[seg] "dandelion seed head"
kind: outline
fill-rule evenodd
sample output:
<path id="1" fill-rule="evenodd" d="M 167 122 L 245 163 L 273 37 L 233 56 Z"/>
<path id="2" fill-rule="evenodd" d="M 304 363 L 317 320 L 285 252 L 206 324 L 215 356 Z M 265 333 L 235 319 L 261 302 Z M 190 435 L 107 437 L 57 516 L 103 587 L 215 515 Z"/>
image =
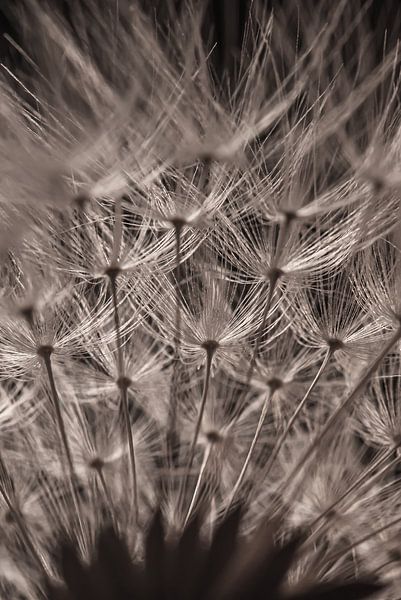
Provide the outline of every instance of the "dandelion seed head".
<path id="1" fill-rule="evenodd" d="M 368 4 L 356 8 L 343 0 L 325 12 L 308 3 L 270 12 L 253 2 L 236 40 L 217 40 L 212 11 L 186 2 L 178 8 L 160 6 L 152 13 L 138 1 L 124 7 L 108 0 L 101 6 L 89 0 L 64 12 L 30 0 L 13 9 L 21 22 L 21 40 L 11 42 L 22 66 L 3 64 L 0 85 L 0 238 L 0 594 L 38 599 L 69 576 L 56 560 L 58 539 L 68 539 L 90 574 L 90 563 L 110 551 L 96 542 L 111 525 L 126 541 L 126 560 L 147 583 L 162 586 L 180 564 L 180 576 L 169 588 L 194 581 L 208 561 L 216 571 L 230 548 L 238 547 L 235 577 L 247 561 L 263 562 L 263 578 L 281 576 L 279 594 L 298 595 L 293 586 L 339 580 L 348 585 L 367 572 L 394 586 L 379 593 L 388 600 L 398 597 L 399 469 L 401 432 L 399 414 L 400 302 L 399 51 L 388 43 L 380 58 L 375 57 L 367 24 Z M 279 554 L 251 541 L 267 520 Z M 154 573 L 150 561 L 159 562 L 157 547 L 165 552 L 167 571 Z M 224 11 L 224 36 L 228 35 L 238 2 Z M 293 556 L 286 542 L 303 530 Z M 203 560 L 192 559 L 190 550 L 196 548 Z M 277 560 L 272 574 L 264 567 Z M 251 585 L 259 581 L 256 566 Z"/>

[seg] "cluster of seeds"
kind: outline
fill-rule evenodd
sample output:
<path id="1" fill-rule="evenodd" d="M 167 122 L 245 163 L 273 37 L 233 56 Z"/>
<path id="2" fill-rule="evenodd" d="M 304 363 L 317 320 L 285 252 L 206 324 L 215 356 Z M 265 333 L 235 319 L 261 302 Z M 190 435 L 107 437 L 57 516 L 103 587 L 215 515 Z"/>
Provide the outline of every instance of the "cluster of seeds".
<path id="1" fill-rule="evenodd" d="M 201 510 L 205 545 L 221 521 L 239 504 L 243 506 L 242 535 L 251 536 L 268 518 L 278 523 L 278 543 L 300 526 L 308 531 L 288 584 L 373 573 L 389 584 L 381 598 L 396 599 L 400 572 L 401 495 L 399 479 L 401 435 L 401 144 L 398 52 L 388 47 L 378 60 L 368 52 L 363 10 L 356 10 L 343 1 L 332 7 L 325 22 L 299 17 L 297 37 L 279 14 L 271 15 L 253 5 L 234 74 L 219 79 L 213 71 L 212 52 L 202 36 L 202 11 L 188 4 L 164 27 L 159 27 L 134 4 L 116 14 L 113 3 L 82 3 L 71 22 L 57 10 L 47 11 L 35 0 L 27 0 L 19 17 L 24 24 L 25 46 L 14 44 L 20 67 L 2 64 L 0 87 L 0 583 L 1 597 L 41 598 L 43 577 L 60 577 L 54 555 L 57 538 L 68 535 L 86 559 L 91 555 L 98 529 L 110 522 L 125 535 L 134 561 L 142 561 L 144 539 L 155 510 L 160 507 L 168 537 L 175 538 Z"/>

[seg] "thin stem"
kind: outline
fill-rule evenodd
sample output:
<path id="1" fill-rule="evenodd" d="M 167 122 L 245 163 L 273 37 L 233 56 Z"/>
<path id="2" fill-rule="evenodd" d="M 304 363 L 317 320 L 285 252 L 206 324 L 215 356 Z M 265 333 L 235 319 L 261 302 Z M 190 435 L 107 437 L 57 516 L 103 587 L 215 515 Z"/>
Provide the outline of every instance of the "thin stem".
<path id="1" fill-rule="evenodd" d="M 179 353 L 181 341 L 181 304 L 180 281 L 180 276 L 179 272 L 181 263 L 181 240 L 183 225 L 183 223 L 177 221 L 174 226 L 175 236 L 175 312 L 175 330 L 174 343 L 175 357 L 179 358 Z"/>
<path id="2" fill-rule="evenodd" d="M 205 409 L 210 381 L 211 368 L 214 354 L 217 348 L 212 344 L 211 344 L 206 347 L 206 361 L 203 390 L 202 394 L 200 410 L 199 411 L 194 434 L 191 446 L 190 455 L 188 463 L 188 468 L 191 468 L 195 452 L 196 445 L 198 440 L 204 412 Z"/>
<path id="3" fill-rule="evenodd" d="M 76 476 L 72 456 L 61 408 L 61 404 L 54 377 L 51 359 L 52 347 L 44 346 L 38 349 L 38 354 L 42 359 L 45 366 L 50 387 L 53 407 L 55 411 L 56 421 L 63 448 L 67 461 L 69 472 L 72 479 L 75 480 Z"/>
<path id="4" fill-rule="evenodd" d="M 71 491 L 77 513 L 79 527 L 83 543 L 85 543 L 85 539 L 83 525 L 82 507 L 79 495 L 77 491 L 78 485 L 78 478 L 76 474 L 64 421 L 62 413 L 61 404 L 54 377 L 51 356 L 54 349 L 50 346 L 43 346 L 37 349 L 38 354 L 42 359 L 45 366 L 50 387 L 52 402 L 55 412 L 57 428 L 60 437 L 63 450 L 67 461 Z"/>
<path id="5" fill-rule="evenodd" d="M 247 373 L 245 385 L 248 387 L 250 383 L 255 369 L 257 357 L 262 339 L 263 333 L 265 329 L 268 318 L 275 289 L 280 276 L 280 272 L 273 272 L 269 278 L 269 289 L 267 298 L 265 306 L 263 311 L 261 323 L 256 335 L 256 338 L 254 348 Z"/>
<path id="6" fill-rule="evenodd" d="M 119 377 L 125 376 L 123 349 L 121 334 L 120 318 L 118 309 L 117 288 L 117 278 L 121 271 L 119 262 L 122 237 L 122 219 L 121 200 L 119 197 L 115 203 L 115 218 L 113 232 L 113 240 L 112 251 L 109 263 L 109 267 L 106 271 L 109 281 L 113 305 L 113 312 L 117 346 L 117 351 L 118 371 Z"/>
<path id="7" fill-rule="evenodd" d="M 266 396 L 259 419 L 258 424 L 245 460 L 232 492 L 226 509 L 224 514 L 228 513 L 232 505 L 240 487 L 244 478 L 254 451 L 255 447 L 260 435 L 267 413 L 274 391 L 269 390 L 266 394 Z"/>
<path id="8" fill-rule="evenodd" d="M 184 500 L 184 496 L 189 476 L 192 466 L 195 454 L 198 439 L 202 422 L 207 399 L 210 381 L 211 368 L 214 355 L 218 347 L 217 342 L 214 341 L 204 342 L 204 348 L 206 351 L 206 361 L 204 378 L 204 382 L 201 400 L 200 407 L 190 449 L 189 456 L 182 482 L 181 490 L 179 496 L 179 507 L 181 507 Z"/>
<path id="9" fill-rule="evenodd" d="M 180 281 L 180 276 L 179 272 L 181 264 L 181 237 L 183 224 L 177 221 L 174 226 L 175 240 L 175 324 L 174 347 L 176 356 L 178 356 L 181 342 L 181 304 Z"/>
<path id="10" fill-rule="evenodd" d="M 128 398 L 128 388 L 130 384 L 130 380 L 125 373 L 125 369 L 120 318 L 118 306 L 117 289 L 117 278 L 120 273 L 120 268 L 119 263 L 123 229 L 121 200 L 119 197 L 115 203 L 115 218 L 113 234 L 113 245 L 109 268 L 106 272 L 109 279 L 110 289 L 112 298 L 114 319 L 117 347 L 117 360 L 118 378 L 117 382 L 120 392 L 120 403 L 122 411 L 125 433 L 128 445 L 134 500 L 135 521 L 138 522 L 139 511 L 138 500 L 137 475 L 136 461 L 131 423 L 130 420 Z"/>
<path id="11" fill-rule="evenodd" d="M 128 388 L 130 384 L 129 378 L 125 376 L 125 370 L 119 312 L 118 308 L 117 289 L 116 283 L 117 275 L 115 272 L 109 272 L 109 280 L 112 298 L 115 329 L 117 342 L 117 361 L 118 377 L 117 384 L 120 390 L 120 401 L 122 412 L 124 427 L 128 445 L 134 500 L 135 517 L 137 522 L 139 514 L 136 460 L 135 453 L 133 435 L 130 420 L 128 398 Z"/>
<path id="12" fill-rule="evenodd" d="M 200 174 L 199 180 L 197 186 L 202 193 L 206 196 L 210 193 L 211 174 L 212 170 L 212 164 L 213 160 L 212 156 L 204 156 L 202 161 L 203 167 Z"/>
<path id="13" fill-rule="evenodd" d="M 182 232 L 186 223 L 184 219 L 179 217 L 174 217 L 171 221 L 174 227 L 175 239 L 175 267 L 174 271 L 175 279 L 175 322 L 174 345 L 174 360 L 170 391 L 170 397 L 167 436 L 167 457 L 170 464 L 174 464 L 174 450 L 177 440 L 177 431 L 176 427 L 178 403 L 179 375 L 181 336 L 181 285 L 180 277 Z M 198 184 L 201 191 L 206 194 L 208 193 L 208 184 L 210 180 L 211 165 L 212 159 L 206 156 L 203 161 L 203 166 Z"/>
<path id="14" fill-rule="evenodd" d="M 134 507 L 136 523 L 138 522 L 139 514 L 138 491 L 136 461 L 132 429 L 130 420 L 128 400 L 127 387 L 124 385 L 120 386 L 121 394 L 121 401 L 122 405 L 124 422 L 128 443 L 131 468 L 132 483 L 133 487 Z"/>
<path id="15" fill-rule="evenodd" d="M 124 360 L 122 338 L 121 334 L 121 330 L 120 317 L 118 308 L 117 287 L 117 274 L 113 271 L 108 274 L 113 306 L 113 314 L 116 338 L 117 360 L 117 368 L 119 377 L 124 377 L 125 375 Z"/>
<path id="16" fill-rule="evenodd" d="M 246 378 L 246 386 L 249 386 L 253 374 L 255 369 L 257 357 L 262 339 L 263 334 L 268 318 L 274 293 L 278 282 L 283 273 L 278 266 L 279 258 L 289 233 L 291 224 L 293 220 L 290 215 L 286 215 L 285 220 L 282 226 L 280 226 L 277 243 L 268 278 L 269 282 L 269 290 L 268 295 L 264 309 L 260 326 L 256 334 L 255 344 Z"/>
<path id="17" fill-rule="evenodd" d="M 283 491 L 290 483 L 298 479 L 305 465 L 309 459 L 317 449 L 330 431 L 333 425 L 337 422 L 339 418 L 359 396 L 369 381 L 372 375 L 377 369 L 382 361 L 394 345 L 401 337 L 401 324 L 388 342 L 384 346 L 378 355 L 370 363 L 356 385 L 350 393 L 341 403 L 328 420 L 322 430 L 311 443 L 280 486 L 279 493 Z M 294 495 L 299 491 L 299 483 L 296 489 Z"/>
<path id="18" fill-rule="evenodd" d="M 184 522 L 184 527 L 185 527 L 189 519 L 195 504 L 200 487 L 203 476 L 210 456 L 212 444 L 209 444 L 205 451 L 202 463 L 200 469 L 196 485 L 193 494 L 186 516 Z"/>
<path id="19" fill-rule="evenodd" d="M 314 389 L 328 364 L 333 352 L 331 348 L 328 349 L 318 371 L 303 398 L 299 404 L 288 422 L 286 427 L 277 443 L 276 444 L 269 458 L 263 474 L 263 478 L 267 477 L 273 464 L 279 453 L 292 427 L 298 416 L 304 407 Z"/>
<path id="20" fill-rule="evenodd" d="M 114 210 L 115 212 L 115 218 L 113 232 L 113 243 L 111 256 L 109 261 L 110 265 L 114 266 L 118 264 L 122 240 L 122 213 L 121 198 L 116 198 Z"/>
<path id="21" fill-rule="evenodd" d="M 102 467 L 98 467 L 100 468 L 96 468 L 96 473 L 101 485 L 103 492 L 105 498 L 108 505 L 108 509 L 113 526 L 117 531 L 117 524 L 114 517 L 114 506 L 110 492 L 105 479 Z"/>
<path id="22" fill-rule="evenodd" d="M 75 478 L 75 471 L 69 443 L 62 412 L 60 399 L 54 379 L 53 369 L 52 367 L 51 358 L 52 348 L 40 348 L 39 352 L 45 366 L 49 382 L 53 406 L 56 416 L 56 421 L 62 444 L 67 461 L 69 471 L 71 476 Z"/>
<path id="23" fill-rule="evenodd" d="M 174 448 L 177 436 L 176 425 L 177 416 L 178 398 L 180 356 L 181 336 L 181 301 L 180 278 L 181 252 L 181 236 L 184 223 L 177 219 L 174 221 L 175 241 L 175 322 L 174 345 L 174 359 L 172 376 L 170 390 L 169 417 L 169 421 L 167 433 L 167 454 L 168 460 L 172 465 L 174 454 Z"/>

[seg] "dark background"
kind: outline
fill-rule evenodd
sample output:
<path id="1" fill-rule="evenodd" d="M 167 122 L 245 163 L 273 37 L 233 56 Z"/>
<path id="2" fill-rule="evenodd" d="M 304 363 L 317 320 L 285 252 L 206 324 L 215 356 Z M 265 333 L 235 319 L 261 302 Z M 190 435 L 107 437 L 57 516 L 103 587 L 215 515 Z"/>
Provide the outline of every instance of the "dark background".
<path id="1" fill-rule="evenodd" d="M 252 0 L 192 0 L 195 6 L 207 6 L 204 30 L 208 43 L 216 43 L 213 60 L 216 73 L 221 74 L 224 70 L 229 73 L 234 69 L 242 38 L 248 12 Z M 352 5 L 356 11 L 360 5 L 366 12 L 366 22 L 373 33 L 372 45 L 376 48 L 378 57 L 382 51 L 385 34 L 388 44 L 392 46 L 401 35 L 401 0 L 352 0 Z M 332 0 L 258 0 L 257 4 L 284 14 L 294 15 L 294 9 L 325 21 L 325 6 L 328 14 L 333 5 Z M 179 13 L 186 0 L 126 0 L 126 2 L 140 2 L 147 13 L 162 27 L 168 27 L 168 20 L 171 16 L 171 8 Z M 8 33 L 19 43 L 22 37 L 21 26 L 17 16 L 19 3 L 23 0 L 5 0 L 0 9 L 0 34 Z M 66 17 L 73 21 L 73 6 L 85 0 L 44 0 L 47 6 L 61 9 Z M 0 55 L 2 60 L 7 60 L 18 65 L 18 55 L 1 34 L 0 41 Z M 104 6 L 103 0 L 98 0 L 99 7 Z M 92 5 L 96 6 L 96 1 L 92 1 Z"/>

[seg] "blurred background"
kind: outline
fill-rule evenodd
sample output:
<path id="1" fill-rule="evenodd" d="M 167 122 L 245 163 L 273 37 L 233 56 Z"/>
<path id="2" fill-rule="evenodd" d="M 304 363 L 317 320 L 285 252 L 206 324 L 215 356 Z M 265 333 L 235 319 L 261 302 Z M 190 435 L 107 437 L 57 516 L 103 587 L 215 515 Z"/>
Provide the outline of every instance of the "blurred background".
<path id="1" fill-rule="evenodd" d="M 293 30 L 295 41 L 297 32 L 297 20 L 302 19 L 315 20 L 324 23 L 326 6 L 328 15 L 333 6 L 332 0 L 324 0 L 320 2 L 312 0 L 193 0 L 193 7 L 204 10 L 204 38 L 213 49 L 212 56 L 213 66 L 218 77 L 224 71 L 229 74 L 235 70 L 243 38 L 245 26 L 250 10 L 255 7 L 269 11 L 273 9 L 276 17 L 287 23 L 289 31 Z M 371 53 L 376 52 L 378 60 L 382 54 L 384 45 L 393 46 L 401 35 L 401 3 L 397 0 L 356 0 L 351 3 L 353 15 L 360 9 L 364 14 L 364 26 L 370 28 L 372 35 L 372 42 L 369 49 Z M 20 58 L 7 39 L 8 34 L 19 44 L 24 35 L 22 21 L 18 16 L 24 1 L 14 2 L 4 3 L 0 9 L 0 57 L 18 66 Z M 169 20 L 180 14 L 187 0 L 115 0 L 115 5 L 121 10 L 138 1 L 145 11 L 162 29 L 168 27 Z M 88 0 L 39 0 L 37 4 L 48 6 L 54 10 L 61 10 L 64 16 L 73 23 L 75 10 Z M 103 10 L 105 5 L 113 6 L 113 0 L 108 4 L 100 0 L 92 0 L 92 6 L 99 5 L 99 10 Z"/>

